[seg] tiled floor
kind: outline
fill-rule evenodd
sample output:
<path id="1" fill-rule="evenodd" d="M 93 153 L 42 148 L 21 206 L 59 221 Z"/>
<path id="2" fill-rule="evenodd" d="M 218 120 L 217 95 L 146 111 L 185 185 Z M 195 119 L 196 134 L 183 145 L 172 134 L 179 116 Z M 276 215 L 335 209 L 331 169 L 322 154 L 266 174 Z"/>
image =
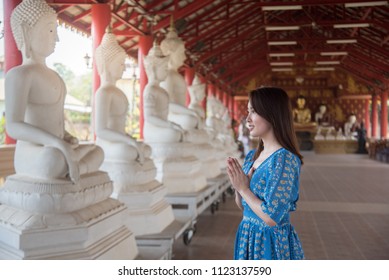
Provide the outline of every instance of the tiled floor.
<path id="1" fill-rule="evenodd" d="M 297 211 L 292 214 L 292 222 L 301 240 L 307 259 L 324 260 L 328 259 L 333 260 L 345 259 L 349 260 L 366 259 L 373 260 L 384 259 L 389 260 L 389 165 L 371 160 L 365 155 L 318 155 L 312 152 L 304 152 L 305 162 L 302 171 L 300 189 L 300 198 Z M 220 203 L 219 210 L 213 215 L 208 209 L 198 217 L 196 233 L 188 247 L 177 239 L 173 248 L 173 259 L 232 259 L 235 231 L 241 219 L 241 213 L 235 205 L 233 196 L 227 196 L 226 203 Z"/>

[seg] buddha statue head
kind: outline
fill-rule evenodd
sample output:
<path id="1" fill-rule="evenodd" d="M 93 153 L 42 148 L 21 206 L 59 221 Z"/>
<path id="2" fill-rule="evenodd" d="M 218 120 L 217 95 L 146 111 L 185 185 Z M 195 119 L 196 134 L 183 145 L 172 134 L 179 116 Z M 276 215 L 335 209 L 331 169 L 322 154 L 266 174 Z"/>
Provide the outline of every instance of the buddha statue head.
<path id="1" fill-rule="evenodd" d="M 202 83 L 197 75 L 195 75 L 194 79 L 191 86 L 188 87 L 189 92 L 190 96 L 191 103 L 198 103 L 202 101 L 205 97 L 205 84 Z"/>
<path id="2" fill-rule="evenodd" d="M 23 0 L 13 11 L 11 15 L 11 28 L 17 47 L 25 57 L 30 58 L 32 49 L 38 50 L 40 56 L 45 57 L 49 56 L 54 51 L 55 45 L 58 40 L 57 33 L 57 16 L 55 10 L 48 5 L 45 0 Z"/>
<path id="3" fill-rule="evenodd" d="M 303 109 L 305 108 L 306 100 L 304 96 L 303 95 L 299 95 L 296 102 L 298 109 Z"/>
<path id="4" fill-rule="evenodd" d="M 125 65 L 124 62 L 127 55 L 122 47 L 118 43 L 114 34 L 112 34 L 109 28 L 108 28 L 102 39 L 101 43 L 96 49 L 95 58 L 97 69 L 100 75 L 109 73 L 114 80 L 120 79 L 125 69 Z"/>
<path id="5" fill-rule="evenodd" d="M 324 104 L 320 104 L 319 107 L 319 111 L 321 114 L 325 114 L 327 109 L 326 105 Z"/>
<path id="6" fill-rule="evenodd" d="M 185 45 L 182 39 L 178 37 L 178 35 L 174 26 L 173 22 L 171 22 L 171 25 L 165 39 L 161 42 L 161 49 L 163 53 L 165 56 L 169 56 L 169 68 L 177 69 L 183 65 L 186 58 L 185 49 Z"/>
<path id="7" fill-rule="evenodd" d="M 162 81 L 166 79 L 167 75 L 167 66 L 169 57 L 163 55 L 161 49 L 155 41 L 153 45 L 148 54 L 144 59 L 145 68 L 149 81 Z"/>

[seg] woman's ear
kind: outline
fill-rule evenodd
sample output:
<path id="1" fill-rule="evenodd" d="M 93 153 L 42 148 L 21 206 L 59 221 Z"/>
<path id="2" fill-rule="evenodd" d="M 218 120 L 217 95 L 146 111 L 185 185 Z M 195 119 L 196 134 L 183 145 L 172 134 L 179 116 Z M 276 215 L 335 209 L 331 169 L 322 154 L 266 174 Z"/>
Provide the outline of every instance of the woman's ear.
<path id="1" fill-rule="evenodd" d="M 27 25 L 24 23 L 22 23 L 21 26 L 23 40 L 22 53 L 24 48 L 24 53 L 26 58 L 30 58 L 31 56 L 31 38 L 30 34 L 31 28 Z"/>

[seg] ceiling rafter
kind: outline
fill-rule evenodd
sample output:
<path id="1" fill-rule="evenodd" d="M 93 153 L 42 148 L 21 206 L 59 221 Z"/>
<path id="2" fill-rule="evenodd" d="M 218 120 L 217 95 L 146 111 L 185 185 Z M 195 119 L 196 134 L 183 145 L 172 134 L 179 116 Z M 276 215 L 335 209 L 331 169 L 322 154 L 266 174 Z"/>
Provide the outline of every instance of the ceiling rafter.
<path id="1" fill-rule="evenodd" d="M 148 34 L 162 39 L 173 15 L 179 35 L 186 43 L 188 58 L 187 65 L 194 61 L 195 67 L 214 82 L 225 81 L 218 83 L 230 91 L 242 87 L 244 82 L 259 73 L 269 72 L 270 77 L 282 77 L 285 73 L 271 72 L 272 62 L 290 62 L 294 70 L 301 72 L 310 71 L 317 62 L 340 61 L 340 64 L 334 66 L 337 71 L 341 70 L 353 76 L 365 85 L 374 86 L 381 90 L 387 87 L 388 82 L 389 52 L 389 6 L 347 8 L 344 4 L 354 2 L 366 2 L 366 0 L 318 0 L 294 1 L 220 0 L 215 1 L 179 0 L 132 0 L 47 0 L 58 12 L 59 20 L 89 35 L 91 26 L 91 9 L 94 4 L 109 3 L 112 8 L 113 33 L 118 37 L 118 42 L 129 54 L 136 56 L 140 36 Z M 327 44 L 328 39 L 357 39 L 355 44 Z M 297 30 L 268 31 L 266 27 L 277 26 L 281 29 L 295 25 L 299 26 Z M 346 51 L 349 55 L 341 56 L 322 56 L 321 52 Z M 363 24 L 369 24 L 365 27 L 334 28 L 334 24 Z M 268 41 L 275 43 L 286 41 L 296 41 L 297 45 L 269 46 Z M 282 10 L 282 7 L 301 4 L 302 10 Z M 277 6 L 281 10 L 273 11 L 263 11 L 264 6 Z M 293 53 L 293 57 L 270 56 L 269 53 L 281 55 Z M 386 85 L 377 85 L 371 82 L 373 79 Z M 330 73 L 316 73 L 328 77 Z"/>

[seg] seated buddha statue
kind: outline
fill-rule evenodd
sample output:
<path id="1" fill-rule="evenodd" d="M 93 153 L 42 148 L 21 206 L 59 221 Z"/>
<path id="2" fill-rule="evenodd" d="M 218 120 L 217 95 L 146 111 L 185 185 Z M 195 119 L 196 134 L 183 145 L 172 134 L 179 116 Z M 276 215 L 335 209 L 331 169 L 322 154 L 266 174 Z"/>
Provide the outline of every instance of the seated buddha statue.
<path id="1" fill-rule="evenodd" d="M 116 86 L 116 82 L 121 78 L 125 67 L 125 62 L 126 54 L 123 48 L 119 46 L 114 34 L 108 32 L 103 37 L 101 44 L 96 50 L 95 58 L 98 71 L 100 75 L 101 84 L 96 93 L 96 112 L 95 117 L 96 143 L 103 148 L 105 156 L 105 161 L 126 162 L 138 161 L 142 165 L 145 157 L 148 158 L 151 154 L 151 148 L 147 145 L 136 140 L 125 132 L 125 127 L 129 104 L 126 96 L 123 91 Z"/>
<path id="2" fill-rule="evenodd" d="M 49 179 L 65 179 L 69 178 L 74 182 L 78 182 L 81 175 L 97 171 L 102 163 L 104 156 L 102 149 L 95 145 L 79 145 L 78 139 L 72 136 L 65 130 L 64 121 L 64 103 L 66 92 L 66 86 L 60 76 L 46 65 L 46 58 L 53 53 L 58 40 L 57 31 L 57 14 L 44 0 L 24 0 L 13 12 L 11 16 L 11 26 L 17 47 L 22 52 L 22 64 L 11 69 L 6 76 L 5 97 L 6 109 L 6 128 L 9 135 L 17 141 L 14 159 L 15 173 L 34 178 Z"/>
<path id="3" fill-rule="evenodd" d="M 205 111 L 201 103 L 205 97 L 205 84 L 201 83 L 201 82 L 197 75 L 195 75 L 194 79 L 191 86 L 187 87 L 190 95 L 190 103 L 188 106 L 188 108 L 194 111 L 198 116 L 200 121 L 199 122 L 199 128 L 203 128 L 205 125 Z"/>
<path id="4" fill-rule="evenodd" d="M 186 107 L 186 94 L 187 86 L 184 77 L 177 71 L 183 65 L 186 58 L 184 42 L 179 38 L 174 28 L 175 27 L 170 27 L 169 31 L 165 39 L 161 43 L 161 49 L 164 55 L 169 57 L 168 68 L 168 73 L 166 79 L 161 84 L 161 85 L 169 95 L 169 114 L 168 116 L 169 120 L 178 124 L 188 132 L 188 141 L 197 143 L 207 141 L 207 137 L 203 132 L 198 130 L 201 121 L 196 112 Z"/>
<path id="5" fill-rule="evenodd" d="M 306 103 L 306 99 L 304 96 L 300 95 L 297 99 L 296 104 L 297 104 L 297 108 L 293 109 L 294 126 L 295 124 L 296 128 L 305 128 L 309 129 L 310 128 L 314 128 L 317 124 L 311 120 L 311 113 L 310 109 L 305 107 Z"/>
<path id="6" fill-rule="evenodd" d="M 188 141 L 188 132 L 182 128 L 182 126 L 172 121 L 168 118 L 170 105 L 169 95 L 164 88 L 160 87 L 160 82 L 166 79 L 167 73 L 167 67 L 169 58 L 164 56 L 159 46 L 155 44 L 144 59 L 145 68 L 148 79 L 148 83 L 144 90 L 144 141 L 152 147 L 152 157 L 157 169 L 157 179 L 165 185 L 168 189 L 168 193 L 196 192 L 206 186 L 206 179 L 201 169 L 202 163 L 194 155 L 196 151 L 195 144 Z M 197 114 L 193 111 L 185 108 L 193 114 Z"/>
<path id="7" fill-rule="evenodd" d="M 344 132 L 346 139 L 357 139 L 358 135 L 358 131 L 357 133 L 358 128 L 357 119 L 355 114 L 353 113 L 349 116 L 348 120 L 344 125 Z"/>
<path id="8" fill-rule="evenodd" d="M 184 141 L 185 132 L 181 126 L 168 120 L 169 108 L 169 94 L 160 85 L 161 81 L 165 80 L 167 73 L 168 57 L 164 56 L 159 46 L 155 44 L 144 59 L 145 67 L 148 79 L 148 83 L 144 90 L 144 114 L 145 118 L 144 125 L 144 138 L 147 143 L 155 142 L 157 143 L 164 142 L 162 143 L 180 142 Z"/>
<path id="9" fill-rule="evenodd" d="M 321 104 L 320 103 L 318 112 L 315 113 L 315 121 L 318 125 L 323 126 L 330 126 L 331 124 L 331 119 L 329 114 L 327 111 L 327 107 L 325 104 Z"/>

